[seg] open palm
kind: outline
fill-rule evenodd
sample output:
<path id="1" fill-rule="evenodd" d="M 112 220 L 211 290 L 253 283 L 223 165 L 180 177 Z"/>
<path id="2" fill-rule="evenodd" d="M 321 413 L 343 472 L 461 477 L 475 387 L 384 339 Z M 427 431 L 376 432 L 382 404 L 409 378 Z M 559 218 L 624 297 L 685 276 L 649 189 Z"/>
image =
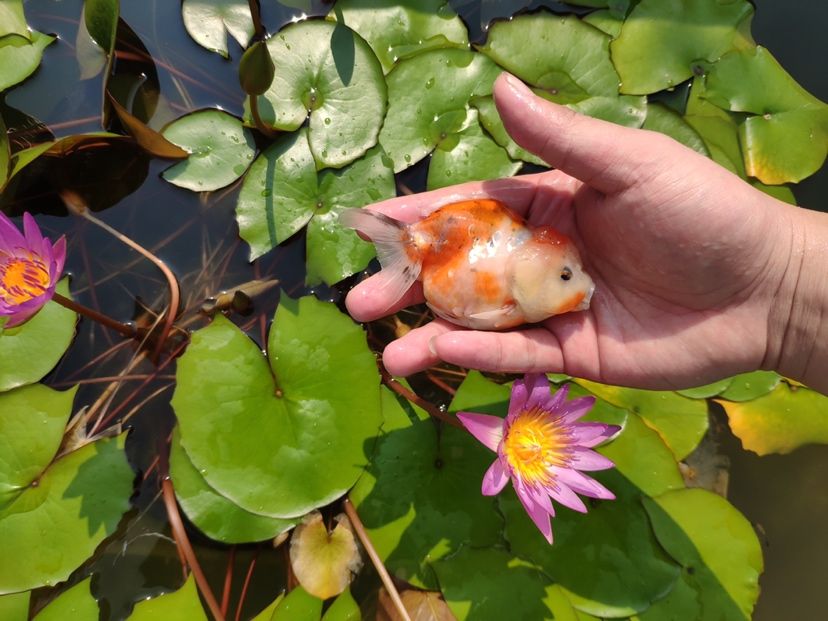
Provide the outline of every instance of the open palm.
<path id="1" fill-rule="evenodd" d="M 559 315 L 537 325 L 503 333 L 466 330 L 440 320 L 414 330 L 385 348 L 384 363 L 392 374 L 408 375 L 442 360 L 467 367 L 495 371 L 556 371 L 610 383 L 656 388 L 696 386 L 723 376 L 768 365 L 768 325 L 772 300 L 786 278 L 790 256 L 789 209 L 697 153 L 660 134 L 624 128 L 579 115 L 538 98 L 511 76 L 501 76 L 495 84 L 495 98 L 506 128 L 519 144 L 542 157 L 558 170 L 536 175 L 468 184 L 385 202 L 371 207 L 403 221 L 414 221 L 447 202 L 485 196 L 500 199 L 533 224 L 550 224 L 570 236 L 581 251 L 585 269 L 594 278 L 596 289 L 589 311 Z M 417 285 L 401 301 L 385 300 L 370 278 L 350 291 L 346 304 L 358 320 L 371 320 L 423 300 Z"/>

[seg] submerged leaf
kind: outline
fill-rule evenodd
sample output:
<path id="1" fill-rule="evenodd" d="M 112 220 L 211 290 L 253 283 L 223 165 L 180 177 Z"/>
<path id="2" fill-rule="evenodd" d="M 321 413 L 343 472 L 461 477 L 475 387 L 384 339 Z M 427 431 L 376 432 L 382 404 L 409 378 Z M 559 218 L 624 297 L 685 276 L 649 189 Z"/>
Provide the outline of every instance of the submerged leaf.
<path id="1" fill-rule="evenodd" d="M 217 316 L 211 325 L 195 332 L 186 353 L 178 360 L 177 385 L 172 403 L 180 424 L 181 444 L 209 486 L 250 512 L 275 517 L 296 517 L 332 501 L 343 494 L 359 476 L 367 460 L 366 451 L 380 424 L 379 379 L 374 358 L 367 346 L 363 330 L 333 306 L 309 297 L 293 300 L 283 295 L 269 336 L 268 347 L 270 366 L 257 345 L 225 318 Z"/>
<path id="2" fill-rule="evenodd" d="M 23 81 L 35 71 L 41 62 L 43 50 L 56 39 L 36 31 L 31 31 L 31 43 L 18 44 L 18 41 L 13 41 L 17 37 L 6 37 L 0 40 L 0 92 Z"/>
<path id="3" fill-rule="evenodd" d="M 775 453 L 788 453 L 805 444 L 814 443 L 828 444 L 828 397 L 803 387 L 795 387 L 783 382 L 778 384 L 772 392 L 742 403 L 719 401 L 726 411 L 731 429 L 742 442 L 743 447 L 760 455 Z"/>
<path id="4" fill-rule="evenodd" d="M 115 111 L 122 125 L 135 139 L 140 146 L 151 155 L 162 158 L 181 159 L 188 157 L 188 152 L 168 141 L 165 137 L 148 126 L 122 106 L 111 94 L 107 92 L 109 102 Z"/>
<path id="5" fill-rule="evenodd" d="M 129 507 L 133 474 L 123 450 L 124 435 L 116 438 L 99 440 L 58 458 L 44 472 L 13 500 L 0 509 L 0 535 L 6 557 L 16 559 L 15 563 L 0 564 L 0 593 L 9 593 L 54 584 L 65 579 L 93 553 L 98 544 L 114 532 L 122 515 Z"/>
<path id="6" fill-rule="evenodd" d="M 620 34 L 611 44 L 612 59 L 621 78 L 621 92 L 629 94 L 650 94 L 679 84 L 693 75 L 695 64 L 701 61 L 714 62 L 727 52 L 735 48 L 751 46 L 752 42 L 748 31 L 754 8 L 745 0 L 640 0 L 625 21 Z"/>
<path id="7" fill-rule="evenodd" d="M 298 581 L 310 594 L 323 600 L 336 596 L 345 591 L 362 564 L 356 541 L 348 519 L 343 513 L 334 518 L 336 524 L 330 533 L 319 511 L 313 511 L 305 517 L 293 532 L 290 545 L 290 560 L 293 571 Z"/>
<path id="8" fill-rule="evenodd" d="M 345 24 L 365 39 L 379 59 L 386 73 L 391 70 L 397 61 L 437 48 L 468 48 L 468 35 L 464 24 L 446 0 L 404 0 L 392 3 L 381 0 L 339 0 L 327 18 Z"/>
<path id="9" fill-rule="evenodd" d="M 208 50 L 216 52 L 225 57 L 229 57 L 227 42 L 228 33 L 244 48 L 254 33 L 254 26 L 250 12 L 248 0 L 183 0 L 181 9 L 184 25 L 189 35 L 200 45 Z"/>
<path id="10" fill-rule="evenodd" d="M 662 618 L 691 618 L 698 621 L 717 621 L 721 619 L 749 621 L 759 592 L 758 579 L 763 567 L 762 553 L 756 534 L 748 520 L 724 499 L 717 495 L 702 489 L 687 489 L 667 493 L 654 499 L 644 498 L 644 504 L 659 542 L 683 567 L 682 577 L 676 588 L 685 595 L 671 598 Z M 697 615 L 687 617 L 686 602 L 690 599 L 683 582 L 696 592 Z"/>
<path id="11" fill-rule="evenodd" d="M 75 335 L 77 314 L 53 301 L 48 301 L 39 312 L 26 322 L 14 328 L 6 328 L 0 331 L 0 392 L 39 381 L 54 367 L 69 347 Z M 58 283 L 56 291 L 66 297 L 71 297 L 67 278 Z"/>
<path id="12" fill-rule="evenodd" d="M 91 578 L 87 578 L 62 593 L 53 600 L 34 617 L 32 621 L 99 621 L 99 611 L 96 599 L 90 594 Z"/>
<path id="13" fill-rule="evenodd" d="M 217 109 L 208 109 L 194 112 L 179 118 L 166 127 L 162 133 L 164 138 L 190 154 L 187 159 L 172 166 L 162 173 L 164 179 L 177 186 L 196 191 L 211 191 L 227 186 L 243 175 L 254 158 L 255 146 L 252 134 L 236 117 Z"/>
<path id="14" fill-rule="evenodd" d="M 292 131 L 302 126 L 309 115 L 308 141 L 318 168 L 332 167 L 339 168 L 355 160 L 375 145 L 385 114 L 386 87 L 381 66 L 368 44 L 345 25 L 321 21 L 304 21 L 287 26 L 269 39 L 267 45 L 276 71 L 271 87 L 257 100 L 262 121 L 275 129 Z"/>
<path id="15" fill-rule="evenodd" d="M 133 612 L 127 620 L 131 621 L 207 621 L 207 617 L 201 605 L 193 575 L 190 574 L 183 586 L 177 591 L 137 603 Z"/>

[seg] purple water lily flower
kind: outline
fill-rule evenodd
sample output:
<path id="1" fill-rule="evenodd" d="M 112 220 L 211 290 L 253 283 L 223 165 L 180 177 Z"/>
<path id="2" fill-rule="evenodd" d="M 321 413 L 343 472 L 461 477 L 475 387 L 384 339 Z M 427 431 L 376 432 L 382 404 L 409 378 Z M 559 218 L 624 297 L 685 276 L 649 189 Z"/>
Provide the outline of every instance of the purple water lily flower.
<path id="1" fill-rule="evenodd" d="M 503 418 L 471 412 L 459 412 L 457 416 L 466 429 L 488 448 L 497 453 L 497 457 L 483 477 L 482 494 L 489 496 L 498 494 L 510 479 L 525 510 L 547 540 L 552 543 L 551 519 L 555 514 L 551 499 L 578 512 L 587 512 L 586 506 L 577 494 L 598 499 L 615 499 L 614 494 L 601 484 L 581 472 L 604 470 L 614 466 L 612 461 L 591 449 L 621 431 L 617 425 L 589 422 L 576 422 L 594 405 L 595 397 L 581 397 L 567 401 L 568 384 L 551 396 L 548 379 L 543 374 L 529 374 L 513 383 L 507 417 Z"/>
<path id="2" fill-rule="evenodd" d="M 65 238 L 61 237 L 53 246 L 50 240 L 43 237 L 33 217 L 28 212 L 23 215 L 24 234 L 20 232 L 5 214 L 0 213 L 0 317 L 8 317 L 5 327 L 13 327 L 26 321 L 53 297 L 56 286 L 64 267 L 66 255 L 66 245 Z"/>

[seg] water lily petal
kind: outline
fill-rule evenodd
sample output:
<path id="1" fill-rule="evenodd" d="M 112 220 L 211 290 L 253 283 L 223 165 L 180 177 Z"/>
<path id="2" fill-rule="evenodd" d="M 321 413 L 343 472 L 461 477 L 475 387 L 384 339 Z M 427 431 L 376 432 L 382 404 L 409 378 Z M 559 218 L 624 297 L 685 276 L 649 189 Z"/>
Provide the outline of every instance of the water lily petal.
<path id="1" fill-rule="evenodd" d="M 471 412 L 458 412 L 457 417 L 466 429 L 480 442 L 493 451 L 497 451 L 498 447 L 503 435 L 503 429 L 504 419 L 499 417 Z"/>
<path id="2" fill-rule="evenodd" d="M 551 399 L 557 398 L 559 393 L 563 392 L 564 399 L 568 390 L 568 384 L 560 389 L 554 398 L 550 397 L 549 379 L 543 374 L 527 374 L 524 380 L 527 386 L 528 394 L 524 409 L 531 410 L 540 407 L 544 409 L 548 408 Z"/>
<path id="3" fill-rule="evenodd" d="M 596 399 L 592 396 L 580 397 L 567 402 L 559 408 L 555 414 L 555 418 L 562 424 L 570 424 L 576 421 L 587 413 L 591 409 L 594 404 Z"/>
<path id="4" fill-rule="evenodd" d="M 583 471 L 592 471 L 608 469 L 614 467 L 614 463 L 608 458 L 596 452 L 591 449 L 579 446 L 574 446 L 570 448 L 569 459 L 569 464 L 572 468 Z"/>
<path id="5" fill-rule="evenodd" d="M 519 499 L 524 508 L 529 516 L 550 544 L 553 542 L 550 514 L 545 511 L 542 505 L 538 504 L 518 477 L 513 482 Z"/>
<path id="6" fill-rule="evenodd" d="M 22 246 L 26 240 L 10 219 L 0 211 L 0 251 L 4 250 L 10 254 L 11 249 Z"/>
<path id="7" fill-rule="evenodd" d="M 621 427 L 617 425 L 612 425 L 600 423 L 576 423 L 572 425 L 572 437 L 574 442 L 581 446 L 591 448 L 608 440 L 614 436 L 620 431 Z"/>
<path id="8" fill-rule="evenodd" d="M 543 408 L 553 412 L 559 409 L 565 403 L 569 390 L 569 384 L 567 383 L 557 390 L 552 397 L 551 397 Z"/>
<path id="9" fill-rule="evenodd" d="M 501 462 L 499 456 L 493 462 L 484 475 L 482 485 L 482 494 L 486 496 L 493 496 L 499 493 L 505 486 L 509 480 L 509 477 Z"/>
<path id="10" fill-rule="evenodd" d="M 23 214 L 23 225 L 26 244 L 32 249 L 41 249 L 44 239 L 33 217 L 28 211 Z"/>
<path id="11" fill-rule="evenodd" d="M 65 263 L 66 255 L 66 238 L 61 236 L 50 250 L 51 256 L 55 267 L 54 271 L 51 275 L 55 284 L 62 274 Z"/>
<path id="12" fill-rule="evenodd" d="M 579 472 L 568 468 L 555 468 L 554 471 L 557 480 L 565 484 L 579 494 L 593 498 L 610 500 L 615 498 L 615 495 L 603 485 L 590 477 Z"/>
<path id="13" fill-rule="evenodd" d="M 552 499 L 569 508 L 578 512 L 585 513 L 587 512 L 587 508 L 581 499 L 577 496 L 575 492 L 562 482 L 558 481 L 558 485 L 554 488 L 549 487 L 548 491 Z"/>

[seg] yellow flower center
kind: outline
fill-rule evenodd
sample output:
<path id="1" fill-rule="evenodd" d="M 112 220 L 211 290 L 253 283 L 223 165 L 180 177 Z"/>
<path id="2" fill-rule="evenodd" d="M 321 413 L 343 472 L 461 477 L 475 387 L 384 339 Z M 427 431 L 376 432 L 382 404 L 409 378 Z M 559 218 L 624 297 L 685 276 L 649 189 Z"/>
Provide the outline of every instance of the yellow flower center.
<path id="1" fill-rule="evenodd" d="M 566 448 L 569 444 L 569 440 L 564 429 L 549 418 L 548 414 L 539 409 L 521 412 L 513 421 L 503 441 L 503 453 L 512 469 L 528 485 L 548 485 L 553 483 L 549 470 L 550 466 L 565 466 L 567 462 Z"/>
<path id="2" fill-rule="evenodd" d="M 0 256 L 0 295 L 7 304 L 21 304 L 42 294 L 48 289 L 50 282 L 49 268 L 38 257 L 31 255 L 29 257 L 23 258 L 17 256 L 7 257 Z"/>

